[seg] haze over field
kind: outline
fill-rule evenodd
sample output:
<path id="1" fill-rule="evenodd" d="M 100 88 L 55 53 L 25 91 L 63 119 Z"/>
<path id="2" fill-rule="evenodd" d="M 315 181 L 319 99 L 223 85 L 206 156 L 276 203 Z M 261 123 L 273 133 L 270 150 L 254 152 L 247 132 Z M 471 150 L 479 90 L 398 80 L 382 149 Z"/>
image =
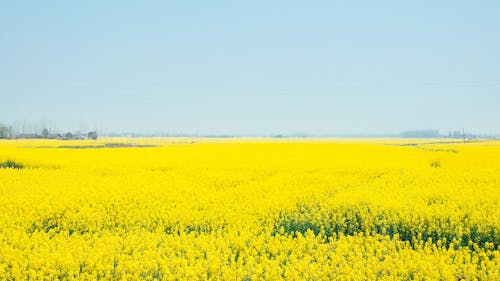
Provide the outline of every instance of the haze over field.
<path id="1" fill-rule="evenodd" d="M 0 3 L 0 123 L 11 124 L 22 122 L 51 123 L 60 130 L 75 130 L 81 127 L 109 132 L 229 134 L 288 134 L 295 133 L 328 134 L 381 133 L 394 134 L 411 129 L 439 129 L 443 132 L 464 128 L 474 133 L 487 134 L 500 133 L 500 70 L 499 3 L 495 1 L 420 1 L 412 3 L 357 1 L 346 3 L 327 1 L 254 1 L 247 3 L 225 1 L 188 3 L 137 3 L 90 1 L 83 3 L 60 1 L 12 1 Z"/>

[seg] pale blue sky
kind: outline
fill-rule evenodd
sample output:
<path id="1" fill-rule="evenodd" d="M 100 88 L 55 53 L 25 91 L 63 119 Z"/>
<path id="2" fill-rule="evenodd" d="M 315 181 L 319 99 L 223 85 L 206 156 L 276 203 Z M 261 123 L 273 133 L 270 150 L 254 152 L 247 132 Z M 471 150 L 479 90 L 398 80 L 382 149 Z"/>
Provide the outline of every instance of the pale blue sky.
<path id="1" fill-rule="evenodd" d="M 443 132 L 464 127 L 475 133 L 500 133 L 500 1 L 175 1 L 62 1 L 2 1 L 0 5 L 0 123 L 54 121 L 60 129 L 95 127 L 108 131 L 118 131 L 218 134 L 246 134 L 309 133 L 317 134 L 396 133 L 402 130 L 436 128 Z"/>

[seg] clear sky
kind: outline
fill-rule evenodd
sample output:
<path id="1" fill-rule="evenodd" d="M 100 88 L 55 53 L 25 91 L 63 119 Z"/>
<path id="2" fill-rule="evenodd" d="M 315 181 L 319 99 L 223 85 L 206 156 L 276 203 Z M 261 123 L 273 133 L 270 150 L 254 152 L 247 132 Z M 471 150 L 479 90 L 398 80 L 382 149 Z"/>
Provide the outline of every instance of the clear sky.
<path id="1" fill-rule="evenodd" d="M 49 122 L 61 129 L 90 128 L 113 131 L 219 134 L 268 134 L 309 133 L 318 134 L 397 133 L 403 130 L 434 128 L 442 131 L 465 128 L 475 133 L 500 133 L 500 1 L 453 1 L 1 1 L 0 6 L 0 122 L 9 124 L 23 120 L 35 123 Z"/>

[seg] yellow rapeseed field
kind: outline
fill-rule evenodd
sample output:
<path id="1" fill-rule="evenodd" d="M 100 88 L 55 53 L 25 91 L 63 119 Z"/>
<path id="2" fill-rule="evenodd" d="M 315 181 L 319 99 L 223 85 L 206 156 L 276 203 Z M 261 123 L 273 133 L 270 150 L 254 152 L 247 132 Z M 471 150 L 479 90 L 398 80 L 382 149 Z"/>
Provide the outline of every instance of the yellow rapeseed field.
<path id="1" fill-rule="evenodd" d="M 5 140 L 0 144 L 0 211 L 0 280 L 460 280 L 500 280 L 500 142 L 447 143 L 427 140 L 310 140 L 209 139 L 104 139 L 96 141 Z M 156 144 L 152 147 L 104 147 L 105 143 Z"/>

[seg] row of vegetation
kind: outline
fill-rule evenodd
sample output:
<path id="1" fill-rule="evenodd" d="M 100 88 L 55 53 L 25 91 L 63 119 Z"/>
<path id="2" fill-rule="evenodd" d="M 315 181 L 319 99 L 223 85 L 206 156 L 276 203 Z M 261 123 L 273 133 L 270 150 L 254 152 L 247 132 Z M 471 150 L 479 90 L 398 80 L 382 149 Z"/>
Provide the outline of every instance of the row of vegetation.
<path id="1" fill-rule="evenodd" d="M 63 133 L 57 133 L 49 132 L 49 130 L 45 128 L 41 132 L 35 133 L 16 133 L 11 126 L 7 126 L 0 124 L 0 139 L 60 139 L 64 140 L 83 139 L 88 139 L 95 140 L 99 137 L 97 131 L 90 131 L 86 134 L 69 132 Z"/>
<path id="2" fill-rule="evenodd" d="M 7 160 L 3 162 L 0 162 L 0 168 L 7 169 L 5 168 L 18 169 L 23 169 L 24 167 L 24 165 L 20 163 L 11 160 Z"/>

